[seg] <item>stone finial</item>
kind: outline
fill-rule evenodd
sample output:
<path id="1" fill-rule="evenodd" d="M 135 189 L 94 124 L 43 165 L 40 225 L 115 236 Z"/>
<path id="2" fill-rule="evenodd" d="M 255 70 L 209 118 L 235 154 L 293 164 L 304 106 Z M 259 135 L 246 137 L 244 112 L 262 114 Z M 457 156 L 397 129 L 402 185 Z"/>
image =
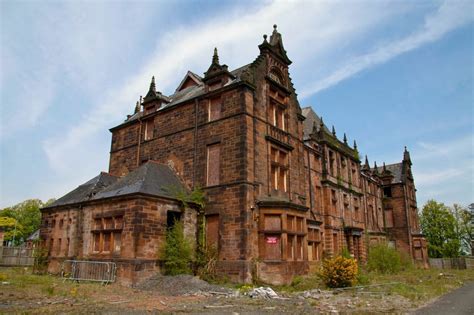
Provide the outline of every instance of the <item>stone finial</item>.
<path id="1" fill-rule="evenodd" d="M 324 126 L 323 118 L 321 115 L 320 120 L 320 128 L 322 129 Z"/>
<path id="2" fill-rule="evenodd" d="M 153 75 L 151 81 L 150 85 L 149 92 L 151 91 L 156 93 L 156 89 L 155 78 Z"/>
<path id="3" fill-rule="evenodd" d="M 138 101 L 137 100 L 134 112 L 135 114 L 139 112 L 140 110 L 140 102 Z"/>
<path id="4" fill-rule="evenodd" d="M 358 148 L 357 145 L 356 140 L 354 140 L 353 145 L 354 150 L 356 150 L 357 152 Z"/>
<path id="5" fill-rule="evenodd" d="M 347 146 L 347 138 L 346 133 L 344 133 L 343 137 L 343 141 Z"/>
<path id="6" fill-rule="evenodd" d="M 312 133 L 315 134 L 317 131 L 317 124 L 315 120 L 313 123 Z"/>
<path id="7" fill-rule="evenodd" d="M 374 174 L 378 174 L 378 169 L 376 161 L 374 161 L 374 166 L 373 170 Z"/>
<path id="8" fill-rule="evenodd" d="M 332 132 L 333 136 L 336 136 L 336 133 L 334 125 L 332 125 Z"/>
<path id="9" fill-rule="evenodd" d="M 265 34 L 263 35 L 264 41 L 264 43 L 267 43 L 267 36 L 268 38 L 267 34 Z"/>
<path id="10" fill-rule="evenodd" d="M 385 162 L 383 162 L 383 172 L 385 173 L 387 171 Z"/>
<path id="11" fill-rule="evenodd" d="M 219 58 L 217 48 L 214 48 L 214 53 L 212 59 L 212 64 L 216 64 L 219 65 Z"/>
<path id="12" fill-rule="evenodd" d="M 408 152 L 406 145 L 404 148 L 403 161 L 409 163 L 411 166 L 411 160 L 409 150 Z"/>

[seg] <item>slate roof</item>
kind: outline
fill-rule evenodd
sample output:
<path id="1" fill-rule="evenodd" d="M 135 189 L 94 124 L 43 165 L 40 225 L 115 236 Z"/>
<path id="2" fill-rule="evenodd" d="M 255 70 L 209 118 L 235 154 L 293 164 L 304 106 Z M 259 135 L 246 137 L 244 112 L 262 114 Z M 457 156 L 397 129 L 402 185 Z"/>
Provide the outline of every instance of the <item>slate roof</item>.
<path id="1" fill-rule="evenodd" d="M 174 198 L 175 191 L 185 191 L 187 190 L 176 174 L 169 166 L 152 161 L 148 161 L 135 170 L 123 177 L 116 177 L 102 171 L 102 173 L 60 198 L 50 205 L 44 208 L 45 209 L 54 207 L 81 203 L 89 201 L 135 194 L 144 194 L 157 197 Z"/>
<path id="2" fill-rule="evenodd" d="M 314 123 L 316 123 L 318 130 L 320 125 L 321 119 L 314 111 L 311 107 L 306 107 L 302 109 L 302 115 L 306 118 L 303 123 L 304 133 L 304 140 L 307 140 L 312 132 Z M 326 125 L 324 123 L 324 128 L 327 133 L 331 133 L 330 132 Z"/>
<path id="3" fill-rule="evenodd" d="M 89 200 L 99 191 L 110 185 L 119 179 L 116 177 L 104 172 L 102 172 L 98 175 L 65 195 L 46 207 L 44 208 L 50 208 L 64 205 L 80 203 Z"/>
<path id="4" fill-rule="evenodd" d="M 403 163 L 396 163 L 392 164 L 389 164 L 385 166 L 388 171 L 390 171 L 393 176 L 392 183 L 393 184 L 398 183 L 402 183 L 403 178 L 402 174 L 403 170 Z M 383 170 L 383 166 L 379 167 L 377 167 L 379 174 L 382 174 Z"/>
<path id="5" fill-rule="evenodd" d="M 115 197 L 133 194 L 145 194 L 160 197 L 175 198 L 174 192 L 177 190 L 187 191 L 184 185 L 173 170 L 169 166 L 152 161 L 148 161 L 138 168 L 97 193 L 92 199 L 95 200 L 106 198 Z"/>
<path id="6" fill-rule="evenodd" d="M 197 85 L 191 86 L 179 91 L 177 91 L 173 94 L 167 97 L 165 96 L 170 102 L 162 106 L 158 111 L 174 106 L 187 101 L 196 97 L 202 95 L 206 93 L 204 84 Z M 251 66 L 251 64 L 247 64 L 230 72 L 235 78 L 227 82 L 225 86 L 241 81 L 241 76 L 243 72 Z M 137 119 L 145 114 L 141 111 L 130 116 L 126 119 L 124 123 L 127 123 Z M 202 82 L 202 78 L 195 74 L 190 71 L 187 72 L 185 79 L 190 72 L 193 76 L 193 78 L 201 82 Z"/>

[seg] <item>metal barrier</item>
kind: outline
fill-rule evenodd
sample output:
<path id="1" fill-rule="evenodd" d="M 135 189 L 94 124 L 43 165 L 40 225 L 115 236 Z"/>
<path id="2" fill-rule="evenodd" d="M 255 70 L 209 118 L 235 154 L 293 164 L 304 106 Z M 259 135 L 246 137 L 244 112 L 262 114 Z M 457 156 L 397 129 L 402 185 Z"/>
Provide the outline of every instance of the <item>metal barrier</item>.
<path id="1" fill-rule="evenodd" d="M 9 266 L 33 266 L 34 262 L 33 249 L 24 247 L 6 247 L 0 246 L 0 265 Z"/>
<path id="2" fill-rule="evenodd" d="M 65 280 L 82 281 L 94 281 L 101 282 L 105 284 L 115 282 L 116 276 L 116 264 L 113 262 L 89 261 L 67 260 L 62 263 L 61 270 L 61 275 Z"/>

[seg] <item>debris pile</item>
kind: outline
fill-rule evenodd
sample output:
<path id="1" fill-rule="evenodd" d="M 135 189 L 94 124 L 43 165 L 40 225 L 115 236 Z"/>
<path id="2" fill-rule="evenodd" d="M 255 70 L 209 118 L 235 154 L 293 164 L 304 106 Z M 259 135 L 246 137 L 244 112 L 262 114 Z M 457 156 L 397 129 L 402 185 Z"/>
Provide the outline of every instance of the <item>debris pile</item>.
<path id="1" fill-rule="evenodd" d="M 258 287 L 260 288 L 255 288 L 248 292 L 248 296 L 252 298 L 275 299 L 279 297 L 277 293 L 275 293 L 275 291 L 269 287 Z"/>

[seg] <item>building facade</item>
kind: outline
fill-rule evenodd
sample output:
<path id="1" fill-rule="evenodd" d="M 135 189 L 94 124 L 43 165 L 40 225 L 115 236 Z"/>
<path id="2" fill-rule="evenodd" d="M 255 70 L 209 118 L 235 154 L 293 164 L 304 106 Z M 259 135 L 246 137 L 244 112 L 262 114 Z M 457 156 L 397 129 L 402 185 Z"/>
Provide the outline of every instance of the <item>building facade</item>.
<path id="1" fill-rule="evenodd" d="M 64 259 L 114 260 L 120 263 L 119 277 L 133 283 L 158 270 L 160 258 L 157 249 L 164 241 L 164 234 L 171 221 L 169 217 L 184 219 L 187 236 L 196 239 L 196 209 L 184 208 L 169 191 L 170 186 L 189 191 L 201 186 L 206 195 L 205 220 L 207 243 L 216 245 L 218 254 L 217 271 L 236 281 L 249 282 L 255 279 L 271 283 L 289 283 L 294 275 L 305 274 L 324 257 L 338 254 L 346 247 L 359 261 L 365 261 L 369 244 L 386 242 L 406 252 L 423 264 L 427 263 L 426 243 L 419 230 L 415 192 L 409 153 L 405 150 L 403 161 L 398 164 L 369 167 L 367 159 L 362 166 L 356 144 L 348 146 L 346 135 L 339 141 L 333 126 L 332 132 L 311 108 L 301 108 L 289 73 L 290 60 L 284 48 L 282 38 L 275 25 L 272 35 L 258 46 L 260 53 L 252 63 L 231 71 L 221 62 L 215 49 L 209 69 L 201 77 L 189 71 L 172 95 L 166 96 L 157 91 L 153 77 L 147 95 L 136 104 L 134 112 L 121 124 L 111 129 L 112 135 L 109 170 L 74 190 L 44 210 L 41 237 L 50 250 L 51 271 Z"/>

